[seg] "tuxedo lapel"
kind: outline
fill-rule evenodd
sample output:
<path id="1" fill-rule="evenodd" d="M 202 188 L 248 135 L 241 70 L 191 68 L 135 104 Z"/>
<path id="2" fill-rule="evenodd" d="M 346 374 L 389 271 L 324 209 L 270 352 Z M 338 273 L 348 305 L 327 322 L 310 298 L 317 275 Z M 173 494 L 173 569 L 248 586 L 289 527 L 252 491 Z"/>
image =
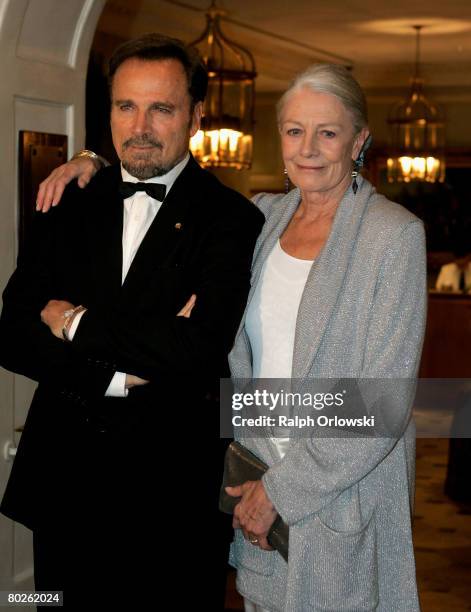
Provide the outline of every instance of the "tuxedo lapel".
<path id="1" fill-rule="evenodd" d="M 203 172 L 191 157 L 189 162 L 177 178 L 168 195 L 165 199 L 147 232 L 133 260 L 123 285 L 123 299 L 127 296 L 132 297 L 139 288 L 146 284 L 153 270 L 158 266 L 164 266 L 172 260 L 172 256 L 188 230 L 188 212 L 190 203 L 194 197 L 192 193 L 197 192 L 198 172 Z"/>
<path id="2" fill-rule="evenodd" d="M 96 184 L 92 184 L 90 192 L 91 204 L 84 212 L 87 217 L 85 222 L 87 234 L 87 245 L 91 258 L 91 266 L 93 281 L 96 288 L 94 294 L 96 299 L 106 304 L 117 300 L 121 290 L 122 270 L 122 239 L 123 217 L 123 203 L 118 191 L 118 186 L 121 180 L 120 167 L 114 166 L 103 170 L 103 177 L 98 177 Z"/>

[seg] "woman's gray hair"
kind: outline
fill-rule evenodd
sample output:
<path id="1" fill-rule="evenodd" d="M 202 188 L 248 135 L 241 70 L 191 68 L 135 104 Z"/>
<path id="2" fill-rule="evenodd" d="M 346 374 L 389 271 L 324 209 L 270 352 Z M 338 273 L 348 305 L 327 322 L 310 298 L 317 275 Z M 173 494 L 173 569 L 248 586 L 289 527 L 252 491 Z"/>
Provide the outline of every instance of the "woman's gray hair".
<path id="1" fill-rule="evenodd" d="M 355 134 L 368 125 L 366 98 L 360 86 L 349 70 L 338 64 L 314 64 L 295 77 L 288 89 L 277 103 L 277 114 L 278 124 L 280 124 L 283 109 L 291 94 L 305 87 L 317 92 L 332 94 L 339 99 L 352 116 Z"/>

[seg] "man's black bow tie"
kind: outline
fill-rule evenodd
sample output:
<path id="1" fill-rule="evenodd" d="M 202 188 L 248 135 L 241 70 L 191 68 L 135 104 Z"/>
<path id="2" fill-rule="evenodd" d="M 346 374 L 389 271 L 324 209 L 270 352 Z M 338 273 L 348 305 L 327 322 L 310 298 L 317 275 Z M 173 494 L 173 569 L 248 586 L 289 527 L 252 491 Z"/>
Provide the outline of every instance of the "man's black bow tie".
<path id="1" fill-rule="evenodd" d="M 151 197 L 161 202 L 164 200 L 166 192 L 166 187 L 164 184 L 156 183 L 149 183 L 139 182 L 135 183 L 131 182 L 122 182 L 119 186 L 119 191 L 124 199 L 131 197 L 138 191 L 144 191 Z"/>

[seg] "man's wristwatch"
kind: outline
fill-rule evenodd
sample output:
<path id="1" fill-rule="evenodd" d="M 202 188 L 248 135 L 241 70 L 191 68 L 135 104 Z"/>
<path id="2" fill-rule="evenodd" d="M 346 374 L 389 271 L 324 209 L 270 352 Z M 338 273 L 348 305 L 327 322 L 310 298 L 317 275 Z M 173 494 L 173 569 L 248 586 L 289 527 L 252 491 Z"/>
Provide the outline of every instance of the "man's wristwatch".
<path id="1" fill-rule="evenodd" d="M 106 159 L 98 155 L 94 152 L 90 150 L 86 149 L 82 149 L 73 155 L 72 159 L 78 159 L 82 157 L 88 158 L 93 161 L 96 166 L 96 161 L 99 165 L 100 169 L 109 165 Z"/>
<path id="2" fill-rule="evenodd" d="M 87 310 L 84 306 L 81 305 L 67 310 L 63 313 L 64 323 L 62 327 L 62 336 L 65 341 L 70 341 L 68 333 L 75 317 L 78 313 Z"/>

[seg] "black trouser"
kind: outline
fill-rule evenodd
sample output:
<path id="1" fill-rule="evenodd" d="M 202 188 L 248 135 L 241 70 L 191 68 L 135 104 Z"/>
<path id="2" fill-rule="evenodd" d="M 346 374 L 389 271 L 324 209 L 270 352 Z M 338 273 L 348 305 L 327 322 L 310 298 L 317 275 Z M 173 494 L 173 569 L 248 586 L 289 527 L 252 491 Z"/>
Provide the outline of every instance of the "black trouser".
<path id="1" fill-rule="evenodd" d="M 97 605 L 106 606 L 125 603 L 137 610 L 146 609 L 161 600 L 163 589 L 169 598 L 175 597 L 176 605 L 182 610 L 201 604 L 212 610 L 224 610 L 229 542 L 232 536 L 231 517 L 220 512 L 217 507 L 222 471 L 222 456 L 227 445 L 227 441 L 219 441 L 219 453 L 214 453 L 211 463 L 214 469 L 195 478 L 181 479 L 180 489 L 185 492 L 171 507 L 172 495 L 149 504 L 150 496 L 146 496 L 146 507 L 142 508 L 142 498 L 137 496 L 138 485 L 133 494 L 128 490 L 122 492 L 121 500 L 116 494 L 116 487 L 107 487 L 105 492 L 95 483 L 91 492 L 87 490 L 86 503 L 78 503 L 76 510 L 34 530 L 35 590 L 64 590 L 64 610 L 78 609 L 87 610 Z M 135 503 L 124 502 L 130 496 L 134 499 Z M 174 583 L 181 584 L 181 589 L 173 589 Z M 111 491 L 114 500 L 108 499 Z"/>
<path id="2" fill-rule="evenodd" d="M 62 529 L 44 528 L 34 530 L 34 546 L 35 586 L 38 591 L 64 591 L 64 610 L 77 609 L 86 610 L 102 606 L 103 610 L 113 604 L 128 604 L 132 610 L 149 609 L 161 601 L 163 590 L 170 601 L 174 596 L 177 609 L 183 610 L 202 605 L 212 610 L 224 610 L 228 541 L 222 538 L 215 545 L 209 541 L 221 527 L 208 534 L 208 541 L 203 543 L 204 552 L 200 547 L 195 551 L 182 550 L 173 554 L 124 541 L 112 542 L 109 533 L 103 536 L 82 533 L 79 537 L 65 533 Z M 181 584 L 181 589 L 173 589 L 176 584 Z"/>

